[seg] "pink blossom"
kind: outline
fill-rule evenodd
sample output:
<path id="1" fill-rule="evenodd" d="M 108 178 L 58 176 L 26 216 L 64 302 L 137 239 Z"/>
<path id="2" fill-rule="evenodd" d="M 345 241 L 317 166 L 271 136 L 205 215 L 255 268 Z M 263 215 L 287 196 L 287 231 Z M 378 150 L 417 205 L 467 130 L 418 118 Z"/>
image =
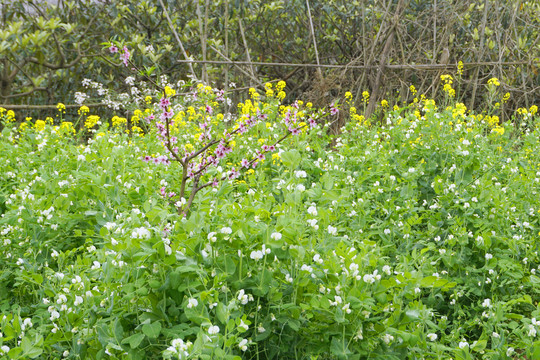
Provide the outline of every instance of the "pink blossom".
<path id="1" fill-rule="evenodd" d="M 161 110 L 166 111 L 171 104 L 170 99 L 165 97 L 160 99 L 159 106 Z"/>
<path id="2" fill-rule="evenodd" d="M 121 59 L 126 67 L 128 66 L 128 62 L 130 57 L 130 54 L 128 49 L 125 45 L 123 48 L 123 52 L 120 56 Z"/>
<path id="3" fill-rule="evenodd" d="M 240 173 L 233 167 L 231 170 L 231 172 L 229 174 L 229 179 L 237 179 L 235 178 L 239 177 Z"/>
<path id="4" fill-rule="evenodd" d="M 247 168 L 249 165 L 249 161 L 246 159 L 242 159 L 241 164 L 241 166 Z"/>
<path id="5" fill-rule="evenodd" d="M 171 111 L 165 111 L 160 115 L 160 119 L 163 120 L 171 119 L 173 116 L 173 112 Z"/>
<path id="6" fill-rule="evenodd" d="M 113 54 L 118 52 L 118 47 L 117 47 L 113 44 L 111 44 L 110 48 L 109 46 L 109 51 Z"/>
<path id="7" fill-rule="evenodd" d="M 295 136 L 299 134 L 300 132 L 301 131 L 297 128 L 290 127 L 289 130 L 292 134 L 293 135 Z"/>

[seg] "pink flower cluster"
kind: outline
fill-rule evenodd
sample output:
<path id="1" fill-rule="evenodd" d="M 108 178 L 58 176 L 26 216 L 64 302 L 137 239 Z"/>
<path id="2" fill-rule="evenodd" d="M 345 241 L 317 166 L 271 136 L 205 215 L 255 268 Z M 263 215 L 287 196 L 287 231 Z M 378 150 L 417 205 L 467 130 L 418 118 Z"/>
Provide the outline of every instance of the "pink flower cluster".
<path id="1" fill-rule="evenodd" d="M 142 158 L 142 160 L 145 162 L 151 162 L 155 164 L 159 164 L 170 165 L 171 163 L 170 159 L 166 156 L 160 156 L 154 157 L 147 155 Z"/>

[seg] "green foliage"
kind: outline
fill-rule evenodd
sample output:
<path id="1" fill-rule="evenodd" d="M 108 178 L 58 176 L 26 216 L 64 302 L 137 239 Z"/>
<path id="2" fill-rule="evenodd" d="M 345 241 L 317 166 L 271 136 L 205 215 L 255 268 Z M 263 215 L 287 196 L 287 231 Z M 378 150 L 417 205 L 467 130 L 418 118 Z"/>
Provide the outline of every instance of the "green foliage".
<path id="1" fill-rule="evenodd" d="M 140 161 L 144 156 L 164 150 L 152 132 L 142 136 L 103 124 L 86 143 L 56 125 L 16 125 L 1 114 L 4 126 L 0 139 L 0 157 L 6 160 L 0 185 L 0 275 L 0 359 L 71 357 L 93 358 L 309 359 L 414 358 L 503 359 L 519 356 L 536 357 L 540 310 L 538 236 L 540 203 L 538 197 L 540 150 L 537 116 L 525 110 L 503 126 L 494 127 L 490 117 L 465 113 L 462 104 L 438 110 L 430 100 L 415 108 L 392 111 L 382 125 L 349 122 L 329 149 L 328 124 L 279 143 L 277 153 L 235 180 L 223 181 L 218 187 L 201 190 L 191 212 L 184 218 L 160 193 L 160 188 L 177 181 L 178 175 L 168 167 Z M 253 139 L 249 134 L 237 138 L 235 149 L 256 149 L 258 140 L 274 138 L 278 114 L 273 114 Z M 188 139 L 199 131 L 195 122 L 184 128 Z M 226 160 L 236 167 L 243 156 L 234 152 Z M 198 106 L 197 100 L 186 98 L 183 106 Z"/>

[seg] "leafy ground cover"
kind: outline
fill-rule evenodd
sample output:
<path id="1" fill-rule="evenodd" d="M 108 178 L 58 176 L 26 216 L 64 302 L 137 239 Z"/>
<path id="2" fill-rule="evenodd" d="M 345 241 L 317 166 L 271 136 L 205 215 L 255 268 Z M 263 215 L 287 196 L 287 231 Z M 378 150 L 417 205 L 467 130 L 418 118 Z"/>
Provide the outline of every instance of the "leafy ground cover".
<path id="1" fill-rule="evenodd" d="M 283 83 L 261 95 L 254 91 L 233 117 L 222 115 L 221 92 L 202 86 L 190 89 L 190 96 L 176 96 L 173 87 L 165 88 L 172 101 L 171 119 L 159 118 L 165 98 L 151 98 L 129 121 L 118 116 L 106 122 L 82 107 L 79 119 L 63 119 L 60 104 L 58 117 L 15 124 L 11 113 L 2 110 L 0 206 L 0 359 L 44 358 L 289 359 L 399 359 L 407 358 L 504 359 L 539 357 L 540 296 L 539 219 L 540 143 L 536 107 L 524 109 L 502 125 L 496 116 L 471 114 L 463 104 L 438 105 L 427 99 L 416 99 L 409 106 L 388 111 L 382 123 L 369 123 L 347 105 L 348 97 L 325 113 L 299 101 L 290 105 L 281 105 Z M 219 140 L 195 166 L 183 166 L 163 149 L 164 138 L 174 139 L 175 153 L 189 157 L 215 139 Z M 328 136 L 330 124 L 344 112 L 350 120 L 337 136 Z M 211 184 L 196 190 L 195 181 Z M 204 167 L 210 155 L 216 166 Z M 237 131 L 249 121 L 247 131 Z"/>

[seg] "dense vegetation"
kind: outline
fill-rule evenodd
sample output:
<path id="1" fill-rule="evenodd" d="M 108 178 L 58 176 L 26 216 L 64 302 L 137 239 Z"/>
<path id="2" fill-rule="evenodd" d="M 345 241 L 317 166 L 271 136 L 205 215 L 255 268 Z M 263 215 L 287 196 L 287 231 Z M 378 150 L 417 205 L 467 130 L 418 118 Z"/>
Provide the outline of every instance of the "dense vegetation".
<path id="1" fill-rule="evenodd" d="M 419 91 L 441 102 L 439 76 L 443 73 L 456 74 L 459 60 L 466 64 L 461 78 L 462 84 L 457 100 L 478 111 L 486 110 L 484 83 L 494 76 L 501 80 L 501 92 L 510 96 L 502 111 L 505 120 L 518 108 L 539 104 L 540 25 L 539 20 L 540 4 L 536 1 L 426 1 L 420 0 L 394 1 L 304 0 L 282 1 L 196 1 L 164 0 L 165 9 L 159 1 L 105 0 L 49 1 L 60 6 L 44 6 L 49 2 L 33 0 L 2 0 L 0 25 L 0 103 L 27 105 L 102 101 L 102 97 L 84 88 L 82 81 L 90 75 L 108 89 L 129 93 L 131 87 L 118 81 L 121 70 L 112 64 L 100 45 L 113 39 L 123 41 L 135 54 L 147 56 L 146 65 L 160 64 L 156 75 L 165 74 L 174 82 L 193 76 L 213 86 L 228 90 L 232 81 L 240 87 L 253 86 L 262 92 L 265 81 L 279 79 L 287 81 L 288 102 L 301 98 L 318 106 L 328 105 L 349 89 L 357 106 L 362 102 L 362 91 L 370 91 L 374 104 L 386 98 L 391 106 L 408 104 L 415 96 L 407 88 L 413 83 Z M 185 60 L 187 56 L 195 60 L 300 63 L 342 64 L 350 67 L 318 70 L 310 67 L 249 65 L 194 64 L 193 69 L 177 60 Z M 46 112 L 39 113 L 25 109 L 19 116 L 47 117 Z M 234 92 L 229 96 L 237 101 L 244 100 L 244 92 Z M 377 78 L 381 65 L 385 66 L 378 83 Z M 433 64 L 447 64 L 448 68 L 434 67 Z M 78 109 L 66 109 L 74 115 Z M 420 63 L 422 67 L 407 66 Z M 479 62 L 484 65 L 466 65 Z"/>
<path id="2" fill-rule="evenodd" d="M 540 136 L 538 106 L 538 2 L 367 1 L 114 1 L 63 1 L 56 8 L 31 0 L 1 1 L 0 67 L 0 141 L 0 359 L 56 358 L 112 359 L 533 359 L 540 358 L 540 283 L 539 228 Z M 182 63 L 185 57 L 210 60 L 239 60 L 352 65 L 349 69 Z M 420 70 L 399 64 L 425 64 Z"/>
<path id="3" fill-rule="evenodd" d="M 283 359 L 440 358 L 473 359 L 538 358 L 540 351 L 536 336 L 540 326 L 538 257 L 540 150 L 537 107 L 522 109 L 503 125 L 495 115 L 469 113 L 463 104 L 451 102 L 451 86 L 446 86 L 448 105 L 443 107 L 428 99 L 415 99 L 406 107 L 392 109 L 382 124 L 370 124 L 351 107 L 351 92 L 326 112 L 302 101 L 282 105 L 284 82 L 259 93 L 253 88 L 234 116 L 222 113 L 227 102 L 221 91 L 202 85 L 180 87 L 163 82 L 163 91 L 146 96 L 147 106 L 137 110 L 130 122 L 117 116 L 107 122 L 82 107 L 77 118 L 66 118 L 59 103 L 57 116 L 14 124 L 12 112 L 3 110 L 0 156 L 6 160 L 0 185 L 0 304 L 0 358 L 118 358 Z M 346 108 L 351 118 L 338 137 L 330 137 L 328 129 Z M 84 125 L 82 131 L 75 131 L 77 121 Z M 164 149 L 174 139 L 175 150 Z M 194 189 L 208 180 L 211 186 Z"/>

